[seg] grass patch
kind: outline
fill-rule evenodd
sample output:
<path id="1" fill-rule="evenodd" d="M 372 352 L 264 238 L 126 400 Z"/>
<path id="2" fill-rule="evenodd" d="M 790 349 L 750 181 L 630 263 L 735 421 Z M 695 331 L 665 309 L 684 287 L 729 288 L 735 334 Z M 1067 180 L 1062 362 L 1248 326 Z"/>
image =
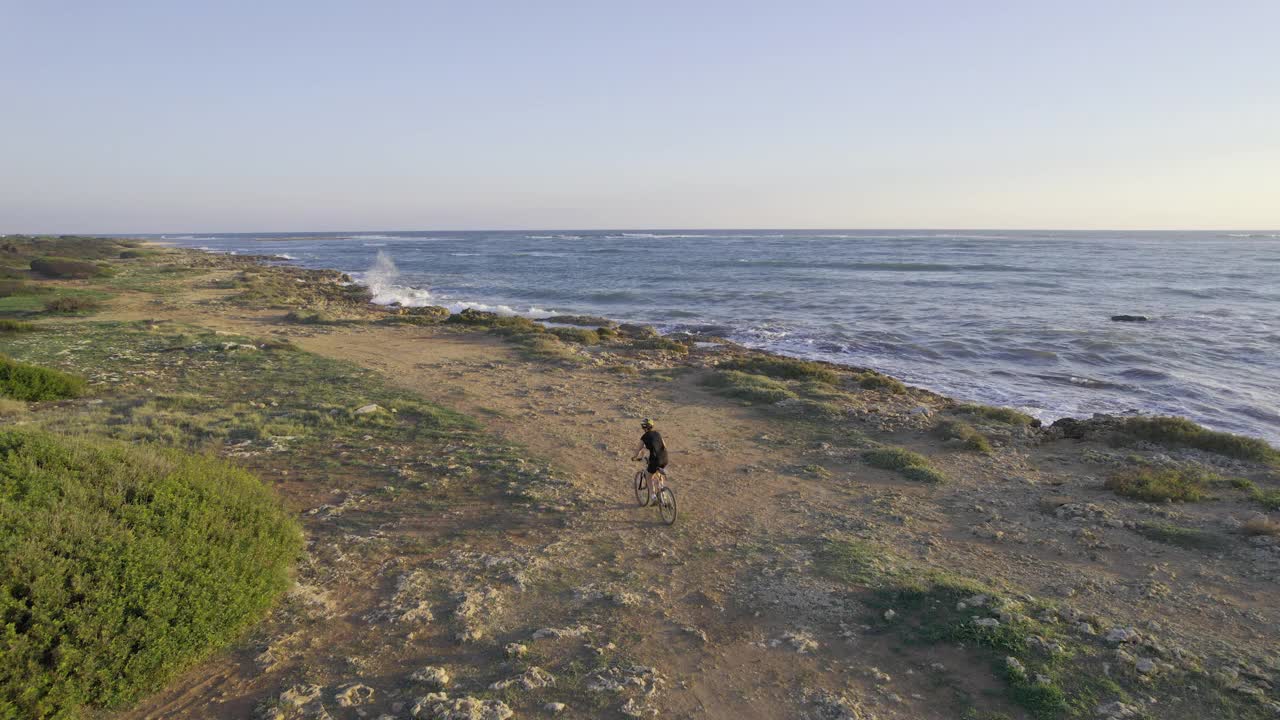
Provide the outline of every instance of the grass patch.
<path id="1" fill-rule="evenodd" d="M 963 404 L 956 408 L 956 412 L 977 417 L 986 420 L 1002 424 L 1018 426 L 1031 426 L 1035 424 L 1035 419 L 1031 416 L 1011 408 L 990 406 L 978 404 Z"/>
<path id="2" fill-rule="evenodd" d="M 97 311 L 101 306 L 100 302 L 93 298 L 84 296 L 63 295 L 49 300 L 43 306 L 44 312 L 60 314 L 70 314 Z"/>
<path id="3" fill-rule="evenodd" d="M 0 319 L 0 333 L 23 333 L 36 331 L 38 329 L 36 325 L 32 323 L 8 319 Z"/>
<path id="4" fill-rule="evenodd" d="M 1159 468 L 1141 466 L 1122 470 L 1112 475 L 1105 483 L 1105 487 L 1120 496 L 1150 502 L 1193 502 L 1205 498 L 1208 484 L 1217 476 L 1197 468 Z"/>
<path id="5" fill-rule="evenodd" d="M 0 297 L 10 297 L 24 295 L 48 294 L 52 289 L 44 285 L 30 283 L 20 280 L 6 279 L 0 281 Z"/>
<path id="6" fill-rule="evenodd" d="M 554 327 L 547 329 L 549 333 L 554 335 L 562 341 L 584 345 L 598 345 L 601 339 L 599 334 L 596 330 L 592 330 L 581 328 L 572 328 Z"/>
<path id="7" fill-rule="evenodd" d="M 1255 488 L 1250 494 L 1251 499 L 1268 510 L 1280 510 L 1280 490 L 1263 490 Z"/>
<path id="8" fill-rule="evenodd" d="M 54 400 L 78 397 L 84 393 L 86 385 L 85 379 L 61 371 L 16 361 L 8 357 L 0 355 L 0 395 L 21 401 L 37 401 Z"/>
<path id="9" fill-rule="evenodd" d="M 1168 523 L 1156 522 L 1145 522 L 1135 526 L 1135 532 L 1142 536 L 1155 541 L 1188 549 L 1211 551 L 1221 551 L 1228 545 L 1224 538 L 1214 534 L 1200 529 L 1183 527 Z"/>
<path id="10" fill-rule="evenodd" d="M 886 392 L 892 394 L 905 394 L 907 390 L 906 386 L 896 379 L 873 371 L 867 371 L 858 376 L 858 386 L 867 390 L 876 390 Z"/>
<path id="11" fill-rule="evenodd" d="M 734 370 L 721 370 L 713 373 L 703 380 L 703 384 L 714 389 L 719 395 L 736 399 L 752 404 L 770 404 L 789 399 L 793 399 L 798 396 L 784 384 L 763 375 L 751 374 Z"/>
<path id="12" fill-rule="evenodd" d="M 940 483 L 946 480 L 945 475 L 931 466 L 927 458 L 919 454 L 900 447 L 883 447 L 864 452 L 862 456 L 864 462 L 874 467 L 894 471 L 910 480 L 931 483 Z"/>
<path id="13" fill-rule="evenodd" d="M 685 344 L 679 342 L 665 337 L 658 336 L 656 337 L 649 337 L 632 340 L 629 345 L 631 348 L 641 350 L 652 350 L 671 353 L 678 355 L 684 355 L 688 353 L 689 349 Z"/>
<path id="14" fill-rule="evenodd" d="M 1280 452 L 1261 439 L 1209 430 L 1185 418 L 1157 416 L 1126 418 L 1120 430 L 1123 434 L 1133 438 L 1168 446 L 1189 447 L 1230 457 L 1275 465 L 1280 463 Z"/>
<path id="15" fill-rule="evenodd" d="M 312 325 L 327 325 L 336 324 L 338 321 L 330 315 L 326 313 L 318 311 L 302 310 L 293 310 L 286 314 L 284 318 L 287 322 L 299 324 Z"/>
<path id="16" fill-rule="evenodd" d="M 284 513 L 270 491 L 249 473 L 213 459 L 115 443 L 65 439 L 44 433 L 0 431 L 0 551 L 6 571 L 0 594 L 0 651 L 6 666 L 0 677 L 0 705 L 23 717 L 63 717 L 75 715 L 82 706 L 113 708 L 159 686 L 184 667 L 234 639 L 246 626 L 257 619 L 289 583 L 288 568 L 301 550 L 301 534 L 296 521 Z"/>
<path id="17" fill-rule="evenodd" d="M 754 355 L 749 357 L 735 358 L 720 363 L 718 367 L 725 370 L 734 370 L 749 374 L 789 380 L 810 380 L 830 384 L 838 383 L 838 374 L 830 368 L 819 363 L 784 357 L 765 355 Z"/>
<path id="18" fill-rule="evenodd" d="M 949 419 L 939 423 L 936 429 L 947 439 L 958 441 L 966 449 L 985 454 L 993 453 L 993 448 L 988 438 L 967 422 L 961 420 Z"/>

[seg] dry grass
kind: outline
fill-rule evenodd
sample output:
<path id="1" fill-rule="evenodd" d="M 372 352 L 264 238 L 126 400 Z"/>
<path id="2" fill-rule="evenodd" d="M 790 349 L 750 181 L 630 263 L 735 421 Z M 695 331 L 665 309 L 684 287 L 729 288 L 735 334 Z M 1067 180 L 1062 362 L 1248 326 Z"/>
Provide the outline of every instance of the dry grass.
<path id="1" fill-rule="evenodd" d="M 1262 516 L 1257 516 L 1245 522 L 1241 525 L 1241 531 L 1248 536 L 1280 536 L 1280 523 L 1268 517 Z"/>

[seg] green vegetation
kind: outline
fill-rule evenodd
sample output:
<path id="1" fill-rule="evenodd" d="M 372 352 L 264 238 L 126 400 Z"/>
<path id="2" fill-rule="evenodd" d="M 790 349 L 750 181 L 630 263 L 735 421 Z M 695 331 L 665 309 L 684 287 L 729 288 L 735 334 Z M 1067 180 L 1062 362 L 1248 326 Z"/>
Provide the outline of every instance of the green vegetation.
<path id="1" fill-rule="evenodd" d="M 819 363 L 784 357 L 764 355 L 752 355 L 745 357 L 735 358 L 722 362 L 718 367 L 725 370 L 734 370 L 754 375 L 761 375 L 773 378 L 792 380 L 811 380 L 831 384 L 838 382 L 838 374 L 827 366 Z"/>
<path id="2" fill-rule="evenodd" d="M 216 284 L 217 287 L 243 289 L 230 300 L 242 306 L 278 309 L 305 308 L 355 309 L 364 310 L 372 298 L 367 288 L 353 283 L 348 275 L 330 270 L 307 270 L 289 267 L 254 268 L 243 271 L 233 278 Z"/>
<path id="3" fill-rule="evenodd" d="M 999 407 L 976 404 L 962 404 L 956 408 L 956 412 L 973 416 L 997 423 L 1019 426 L 1031 426 L 1036 422 L 1034 417 L 1010 408 Z"/>
<path id="4" fill-rule="evenodd" d="M 92 297 L 67 295 L 63 295 L 49 300 L 44 303 L 44 311 L 50 313 L 69 314 L 95 311 L 101 307 L 100 303 Z"/>
<path id="5" fill-rule="evenodd" d="M 33 323 L 18 321 L 10 319 L 0 319 L 0 333 L 20 333 L 37 331 L 38 327 Z"/>
<path id="6" fill-rule="evenodd" d="M 0 280 L 0 297 L 10 297 L 24 295 L 48 294 L 52 289 L 43 285 L 25 282 L 21 280 L 8 279 L 6 280 Z"/>
<path id="7" fill-rule="evenodd" d="M 894 378 L 872 371 L 867 371 L 858 376 L 858 384 L 862 389 L 883 391 L 892 394 L 904 394 L 907 390 L 906 386 Z"/>
<path id="8" fill-rule="evenodd" d="M 1135 532 L 1151 540 L 1184 548 L 1209 551 L 1220 551 L 1229 546 L 1224 537 L 1200 529 L 1183 527 L 1164 522 L 1143 522 L 1135 527 Z"/>
<path id="9" fill-rule="evenodd" d="M 1112 475 L 1105 483 L 1105 487 L 1124 497 L 1151 502 L 1191 502 L 1203 499 L 1206 495 L 1206 489 L 1215 476 L 1199 468 L 1158 468 L 1146 466 L 1124 469 Z"/>
<path id="10" fill-rule="evenodd" d="M 798 397 L 785 384 L 761 375 L 729 370 L 721 370 L 710 374 L 703 380 L 703 384 L 715 389 L 718 395 L 738 399 L 753 404 L 769 404 Z"/>
<path id="11" fill-rule="evenodd" d="M 926 457 L 901 447 L 883 447 L 863 452 L 863 461 L 874 467 L 895 471 L 910 480 L 935 484 L 945 482 L 947 477 L 941 472 L 931 466 Z"/>
<path id="12" fill-rule="evenodd" d="M 1251 494 L 1252 499 L 1266 509 L 1273 511 L 1280 510 L 1280 489 L 1266 490 L 1254 489 Z"/>
<path id="13" fill-rule="evenodd" d="M 632 340 L 629 344 L 629 348 L 640 350 L 652 350 L 680 355 L 686 355 L 689 350 L 688 346 L 680 342 L 664 337 L 658 336 L 656 337 L 640 338 Z"/>
<path id="14" fill-rule="evenodd" d="M 0 354 L 0 396 L 26 401 L 43 401 L 78 397 L 84 393 L 86 384 L 84 379 L 56 370 L 16 361 Z"/>
<path id="15" fill-rule="evenodd" d="M 315 325 L 326 325 L 338 323 L 331 315 L 318 311 L 298 310 L 293 310 L 286 314 L 284 319 L 288 322 L 300 324 Z"/>
<path id="16" fill-rule="evenodd" d="M 950 419 L 941 421 L 936 428 L 946 439 L 959 441 L 964 448 L 977 452 L 987 454 L 994 451 L 989 439 L 968 423 L 961 420 Z"/>
<path id="17" fill-rule="evenodd" d="M 30 267 L 34 271 L 51 278 L 64 279 L 87 279 L 111 275 L 110 267 L 74 259 L 59 257 L 42 257 L 30 260 Z"/>
<path id="18" fill-rule="evenodd" d="M 554 335 L 562 341 L 585 345 L 595 345 L 600 343 L 600 337 L 597 331 L 580 328 L 566 328 L 554 327 L 549 329 L 549 332 Z"/>
<path id="19" fill-rule="evenodd" d="M 1163 445 L 1189 447 L 1230 457 L 1276 465 L 1280 463 L 1280 452 L 1262 440 L 1234 434 L 1208 430 L 1185 418 L 1155 416 L 1126 418 L 1120 429 L 1122 435 Z"/>
<path id="20" fill-rule="evenodd" d="M 213 459 L 120 444 L 66 439 L 39 432 L 0 431 L 0 557 L 6 570 L 0 594 L 0 655 L 6 659 L 0 678 L 0 713 L 13 717 L 71 717 L 81 706 L 112 707 L 128 702 L 234 638 L 262 613 L 289 582 L 288 569 L 302 548 L 300 529 L 263 485 L 249 473 Z"/>

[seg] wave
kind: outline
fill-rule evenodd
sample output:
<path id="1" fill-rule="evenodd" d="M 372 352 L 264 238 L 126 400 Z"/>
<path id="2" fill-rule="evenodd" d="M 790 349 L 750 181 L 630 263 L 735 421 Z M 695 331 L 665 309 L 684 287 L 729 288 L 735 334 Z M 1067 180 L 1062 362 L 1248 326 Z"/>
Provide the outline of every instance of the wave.
<path id="1" fill-rule="evenodd" d="M 560 234 L 555 235 L 525 235 L 524 239 L 543 240 L 580 240 L 584 237 L 579 235 Z"/>
<path id="2" fill-rule="evenodd" d="M 799 260 L 739 258 L 735 262 L 740 265 L 805 269 L 838 269 L 863 271 L 912 272 L 1020 272 L 1033 273 L 1038 271 L 1027 268 L 1002 264 L 956 264 L 905 262 L 828 262 Z"/>

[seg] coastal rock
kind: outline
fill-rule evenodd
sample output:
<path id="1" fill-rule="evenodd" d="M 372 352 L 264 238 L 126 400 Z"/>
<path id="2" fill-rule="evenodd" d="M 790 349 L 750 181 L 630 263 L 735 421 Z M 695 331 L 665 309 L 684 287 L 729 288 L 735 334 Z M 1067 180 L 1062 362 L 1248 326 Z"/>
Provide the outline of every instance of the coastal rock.
<path id="1" fill-rule="evenodd" d="M 372 702 L 375 693 L 374 689 L 366 685 L 358 683 L 354 683 L 345 686 L 338 692 L 335 698 L 340 707 L 352 707 L 366 704 Z"/>
<path id="2" fill-rule="evenodd" d="M 531 666 L 525 672 L 518 676 L 495 682 L 490 685 L 490 690 L 501 691 L 513 686 L 519 686 L 527 690 L 532 690 L 554 685 L 556 681 L 555 677 L 546 671 L 536 666 Z"/>
<path id="3" fill-rule="evenodd" d="M 440 697 L 428 696 L 419 700 L 412 710 L 414 718 L 429 718 L 433 720 L 506 720 L 515 714 L 504 702 L 497 700 L 482 700 L 472 697 L 450 699 L 439 693 Z"/>
<path id="4" fill-rule="evenodd" d="M 618 334 L 628 338 L 637 339 L 657 338 L 659 334 L 653 327 L 645 325 L 629 324 L 622 324 L 617 327 Z"/>
<path id="5" fill-rule="evenodd" d="M 436 689 L 443 689 L 450 683 L 451 679 L 450 675 L 442 668 L 434 666 L 427 666 L 411 674 L 411 679 L 415 681 Z"/>
<path id="6" fill-rule="evenodd" d="M 363 415 L 377 412 L 383 409 L 377 404 L 368 404 L 358 408 L 353 411 L 353 414 L 358 415 Z"/>

